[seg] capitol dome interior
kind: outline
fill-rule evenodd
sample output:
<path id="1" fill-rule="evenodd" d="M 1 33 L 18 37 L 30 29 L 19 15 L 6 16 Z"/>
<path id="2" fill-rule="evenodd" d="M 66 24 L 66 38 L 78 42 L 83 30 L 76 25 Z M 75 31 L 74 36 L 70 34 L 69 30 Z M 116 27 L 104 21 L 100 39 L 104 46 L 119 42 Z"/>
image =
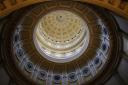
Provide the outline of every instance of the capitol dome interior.
<path id="1" fill-rule="evenodd" d="M 128 85 L 128 0 L 0 0 L 0 85 Z"/>

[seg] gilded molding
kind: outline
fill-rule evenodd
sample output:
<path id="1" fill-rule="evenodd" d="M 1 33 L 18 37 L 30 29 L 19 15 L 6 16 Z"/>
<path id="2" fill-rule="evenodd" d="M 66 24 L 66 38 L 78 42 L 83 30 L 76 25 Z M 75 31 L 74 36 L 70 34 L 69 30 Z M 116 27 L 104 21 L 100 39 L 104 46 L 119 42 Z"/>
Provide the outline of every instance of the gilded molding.
<path id="1" fill-rule="evenodd" d="M 115 13 L 117 13 L 119 15 L 124 17 L 124 18 L 128 19 L 128 1 L 120 0 L 76 0 L 78 1 L 91 4 L 99 6 L 107 9 L 114 12 Z M 43 2 L 48 1 L 52 1 L 50 0 L 3 0 L 3 2 L 0 2 L 0 16 L 6 16 L 12 12 L 21 8 L 34 4 Z"/>

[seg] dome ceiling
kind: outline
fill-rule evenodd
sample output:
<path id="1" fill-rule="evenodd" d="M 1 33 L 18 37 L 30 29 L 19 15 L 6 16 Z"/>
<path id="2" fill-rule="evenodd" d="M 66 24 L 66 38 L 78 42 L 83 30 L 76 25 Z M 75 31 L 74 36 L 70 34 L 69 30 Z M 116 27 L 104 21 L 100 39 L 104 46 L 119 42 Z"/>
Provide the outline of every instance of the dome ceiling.
<path id="1" fill-rule="evenodd" d="M 49 60 L 51 60 L 57 62 L 63 63 L 64 62 L 68 62 L 78 57 L 84 52 L 88 45 L 89 41 L 89 32 L 87 24 L 83 19 L 76 14 L 69 11 L 62 9 L 64 10 L 56 10 L 46 14 L 39 22 L 36 27 L 34 32 L 33 39 L 35 43 L 35 45 L 37 49 L 43 57 L 44 56 Z"/>
<path id="2" fill-rule="evenodd" d="M 32 6 L 26 9 L 20 10 L 13 13 L 10 17 L 9 22 L 3 31 L 4 38 L 3 42 L 1 51 L 7 68 L 10 74 L 14 79 L 18 81 L 18 84 L 22 84 L 29 85 L 27 84 L 50 85 L 70 85 L 75 84 L 80 85 L 85 84 L 102 83 L 107 78 L 114 68 L 119 59 L 120 45 L 120 37 L 118 34 L 118 28 L 111 14 L 100 8 L 91 6 L 89 5 L 74 1 L 70 1 L 70 3 L 67 1 L 49 1 Z"/>

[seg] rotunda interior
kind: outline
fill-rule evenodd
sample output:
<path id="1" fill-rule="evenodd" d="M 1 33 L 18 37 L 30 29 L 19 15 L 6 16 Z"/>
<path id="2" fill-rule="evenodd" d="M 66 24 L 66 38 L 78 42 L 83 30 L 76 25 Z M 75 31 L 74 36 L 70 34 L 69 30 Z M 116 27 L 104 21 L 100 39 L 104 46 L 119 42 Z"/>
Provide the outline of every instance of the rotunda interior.
<path id="1" fill-rule="evenodd" d="M 0 0 L 0 77 L 0 85 L 128 85 L 128 23 L 128 0 Z"/>

